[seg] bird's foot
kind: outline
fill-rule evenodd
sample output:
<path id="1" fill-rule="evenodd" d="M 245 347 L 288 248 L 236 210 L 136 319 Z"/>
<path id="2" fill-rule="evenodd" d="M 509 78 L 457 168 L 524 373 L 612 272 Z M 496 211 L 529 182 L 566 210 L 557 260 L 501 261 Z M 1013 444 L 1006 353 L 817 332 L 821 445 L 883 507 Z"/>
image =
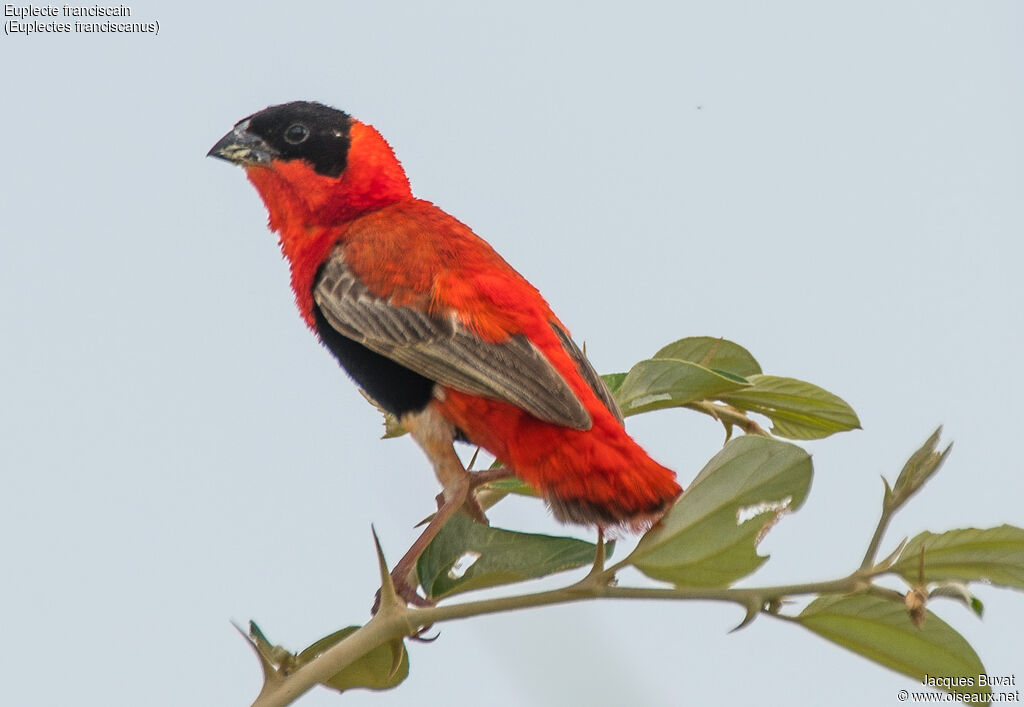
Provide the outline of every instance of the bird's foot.
<path id="1" fill-rule="evenodd" d="M 467 472 L 465 479 L 461 481 L 468 484 L 465 494 L 466 498 L 460 510 L 466 515 L 478 523 L 489 525 L 489 521 L 476 493 L 480 487 L 492 482 L 515 476 L 510 469 L 502 467 L 488 470 Z M 437 498 L 440 509 L 448 496 L 444 491 Z M 455 496 L 461 493 L 461 489 L 456 489 L 451 496 Z"/>

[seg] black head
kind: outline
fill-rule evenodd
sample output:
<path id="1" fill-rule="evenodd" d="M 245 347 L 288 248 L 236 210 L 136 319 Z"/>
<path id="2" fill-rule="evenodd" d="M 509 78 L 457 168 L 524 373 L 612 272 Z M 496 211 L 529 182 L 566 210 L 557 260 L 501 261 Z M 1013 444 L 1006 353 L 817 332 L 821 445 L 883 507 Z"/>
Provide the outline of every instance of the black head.
<path id="1" fill-rule="evenodd" d="M 241 164 L 268 164 L 273 160 L 303 160 L 310 164 L 318 174 L 337 178 L 346 168 L 350 139 L 351 117 L 346 113 L 315 102 L 298 101 L 269 107 L 238 122 L 232 132 L 225 135 L 207 154 Z"/>

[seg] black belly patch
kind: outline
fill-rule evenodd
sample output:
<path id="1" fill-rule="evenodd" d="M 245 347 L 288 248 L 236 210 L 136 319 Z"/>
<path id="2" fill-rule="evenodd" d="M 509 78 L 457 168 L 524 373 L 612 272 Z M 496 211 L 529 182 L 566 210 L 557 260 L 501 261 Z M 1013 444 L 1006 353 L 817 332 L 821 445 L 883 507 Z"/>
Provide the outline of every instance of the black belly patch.
<path id="1" fill-rule="evenodd" d="M 342 335 L 331 326 L 318 307 L 313 306 L 316 328 L 324 345 L 331 351 L 345 370 L 361 388 L 387 411 L 397 416 L 423 410 L 432 398 L 434 382 L 386 357 L 371 350 L 359 343 Z"/>

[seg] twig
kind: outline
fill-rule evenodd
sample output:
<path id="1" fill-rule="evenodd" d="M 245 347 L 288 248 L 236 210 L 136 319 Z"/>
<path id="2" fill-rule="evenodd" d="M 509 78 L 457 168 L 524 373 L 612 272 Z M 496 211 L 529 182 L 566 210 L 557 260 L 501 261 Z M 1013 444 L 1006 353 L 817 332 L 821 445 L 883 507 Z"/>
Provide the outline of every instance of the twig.
<path id="1" fill-rule="evenodd" d="M 437 607 L 415 608 L 395 606 L 393 610 L 380 612 L 368 623 L 341 642 L 281 680 L 266 686 L 251 707 L 284 707 L 312 688 L 317 683 L 325 681 L 368 652 L 389 641 L 414 634 L 424 627 L 445 621 L 592 599 L 627 599 L 704 600 L 736 603 L 748 610 L 754 606 L 758 612 L 770 602 L 776 602 L 784 598 L 803 595 L 850 593 L 870 589 L 873 573 L 859 570 L 844 578 L 821 582 L 750 588 L 653 588 L 610 586 L 607 582 L 616 566 L 602 572 L 590 574 L 580 582 L 560 589 L 528 594 L 473 601 Z"/>
<path id="2" fill-rule="evenodd" d="M 890 522 L 898 507 L 887 503 L 883 503 L 882 511 L 877 525 L 868 546 L 859 569 L 864 570 L 874 565 L 879 547 Z"/>

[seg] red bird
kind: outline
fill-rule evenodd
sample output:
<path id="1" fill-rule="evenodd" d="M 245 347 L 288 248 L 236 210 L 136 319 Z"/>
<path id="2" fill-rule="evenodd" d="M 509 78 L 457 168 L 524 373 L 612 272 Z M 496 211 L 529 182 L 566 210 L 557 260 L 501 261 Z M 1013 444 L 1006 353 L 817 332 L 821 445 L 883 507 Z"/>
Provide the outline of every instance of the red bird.
<path id="1" fill-rule="evenodd" d="M 430 458 L 450 505 L 472 500 L 469 477 L 452 448 L 458 438 L 483 447 L 544 497 L 557 518 L 565 522 L 642 527 L 656 519 L 681 491 L 672 471 L 652 460 L 626 433 L 614 398 L 538 291 L 471 229 L 429 202 L 413 197 L 406 174 L 389 145 L 375 129 L 338 110 L 313 102 L 295 102 L 267 108 L 242 120 L 210 150 L 209 154 L 243 166 L 269 211 L 269 227 L 279 234 L 282 251 L 289 262 L 296 302 L 307 323 L 360 387 L 385 409 L 397 416 Z"/>

